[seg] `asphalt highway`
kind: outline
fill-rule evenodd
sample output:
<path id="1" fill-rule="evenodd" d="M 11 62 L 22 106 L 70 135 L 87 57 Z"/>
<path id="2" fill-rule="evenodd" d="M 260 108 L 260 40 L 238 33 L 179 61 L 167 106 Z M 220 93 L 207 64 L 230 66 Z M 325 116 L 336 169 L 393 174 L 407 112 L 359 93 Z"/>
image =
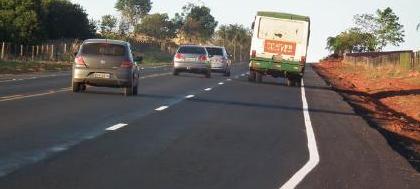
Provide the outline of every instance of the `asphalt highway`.
<path id="1" fill-rule="evenodd" d="M 239 188 L 244 189 L 307 188 L 418 188 L 420 184 L 420 174 L 413 169 L 406 160 L 391 148 L 383 136 L 369 125 L 308 66 L 304 80 L 304 87 L 286 87 L 284 79 L 264 78 L 264 83 L 259 84 L 247 82 L 247 63 L 234 65 L 231 78 L 215 73 L 208 80 L 202 75 L 184 74 L 172 76 L 170 67 L 145 68 L 141 74 L 139 96 L 125 97 L 120 89 L 89 87 L 86 93 L 71 93 L 70 88 L 70 73 L 66 72 L 5 79 L 0 80 L 0 188 L 38 188 L 42 189 L 77 188 L 125 188 L 190 189 L 203 188 L 225 189 Z"/>

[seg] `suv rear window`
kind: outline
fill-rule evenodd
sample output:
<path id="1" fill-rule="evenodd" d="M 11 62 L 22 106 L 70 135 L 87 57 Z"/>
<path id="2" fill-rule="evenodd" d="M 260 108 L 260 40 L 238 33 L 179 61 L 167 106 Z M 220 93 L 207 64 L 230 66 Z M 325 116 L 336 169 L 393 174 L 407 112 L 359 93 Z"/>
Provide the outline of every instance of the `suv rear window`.
<path id="1" fill-rule="evenodd" d="M 82 48 L 82 54 L 87 55 L 97 55 L 116 56 L 124 56 L 126 51 L 126 47 L 122 45 L 111 44 L 103 43 L 87 43 L 89 44 L 84 44 Z"/>
<path id="2" fill-rule="evenodd" d="M 180 47 L 180 50 L 179 48 L 178 53 L 185 54 L 206 54 L 206 50 L 204 48 L 200 47 Z"/>
<path id="3" fill-rule="evenodd" d="M 206 50 L 208 51 L 209 55 L 213 56 L 217 55 L 215 56 L 223 56 L 224 54 L 223 55 L 223 50 L 222 48 L 212 47 L 207 47 Z"/>

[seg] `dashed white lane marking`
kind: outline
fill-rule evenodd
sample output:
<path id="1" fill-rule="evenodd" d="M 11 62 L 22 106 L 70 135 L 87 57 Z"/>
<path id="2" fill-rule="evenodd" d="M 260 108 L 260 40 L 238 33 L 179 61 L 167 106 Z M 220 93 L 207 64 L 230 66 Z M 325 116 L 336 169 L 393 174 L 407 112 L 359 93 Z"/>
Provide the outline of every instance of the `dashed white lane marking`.
<path id="1" fill-rule="evenodd" d="M 114 131 L 119 129 L 128 125 L 129 124 L 122 123 L 118 123 L 120 124 L 117 124 L 113 126 L 106 128 L 107 131 Z"/>
<path id="2" fill-rule="evenodd" d="M 242 77 L 246 76 L 244 75 L 246 74 L 241 74 Z"/>
<path id="3" fill-rule="evenodd" d="M 185 98 L 189 99 L 195 97 L 195 95 L 189 95 L 185 97 Z"/>
<path id="4" fill-rule="evenodd" d="M 319 163 L 320 159 L 317 147 L 315 136 L 312 125 L 309 112 L 309 107 L 307 102 L 305 90 L 303 80 L 302 81 L 302 85 L 301 89 L 302 97 L 303 111 L 306 130 L 308 144 L 309 156 L 309 161 L 297 172 L 279 189 L 288 189 L 295 188 Z"/>
<path id="5" fill-rule="evenodd" d="M 161 106 L 161 107 L 154 109 L 157 111 L 162 111 L 168 108 L 168 106 Z"/>
<path id="6" fill-rule="evenodd" d="M 162 73 L 160 74 L 153 74 L 141 77 L 138 79 L 144 79 L 157 77 L 162 76 L 170 75 L 173 73 Z"/>
<path id="7" fill-rule="evenodd" d="M 219 82 L 218 85 L 224 85 L 224 83 L 223 82 Z"/>
<path id="8" fill-rule="evenodd" d="M 27 98 L 34 97 L 42 96 L 47 95 L 49 95 L 61 92 L 70 91 L 70 89 L 66 88 L 62 89 L 53 91 L 50 91 L 42 93 L 27 95 L 19 95 L 9 96 L 9 98 L 6 98 L 2 97 L 3 98 L 5 99 L 0 99 L 0 102 L 10 101 L 15 100 Z"/>
<path id="9" fill-rule="evenodd" d="M 232 79 L 228 78 L 227 81 L 232 81 Z"/>
<path id="10" fill-rule="evenodd" d="M 211 88 L 207 88 L 203 90 L 207 91 L 211 91 L 213 89 Z"/>

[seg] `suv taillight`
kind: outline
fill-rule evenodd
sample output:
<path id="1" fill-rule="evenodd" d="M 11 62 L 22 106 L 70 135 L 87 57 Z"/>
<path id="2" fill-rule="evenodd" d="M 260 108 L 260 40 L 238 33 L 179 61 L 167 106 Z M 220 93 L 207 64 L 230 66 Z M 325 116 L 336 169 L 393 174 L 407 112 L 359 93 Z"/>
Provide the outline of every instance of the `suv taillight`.
<path id="1" fill-rule="evenodd" d="M 256 50 L 252 50 L 251 57 L 252 58 L 256 58 Z"/>
<path id="2" fill-rule="evenodd" d="M 133 62 L 128 60 L 125 60 L 125 62 L 124 60 L 120 66 L 122 68 L 132 68 L 133 66 Z"/>
<path id="3" fill-rule="evenodd" d="M 78 67 L 82 67 L 86 68 L 87 67 L 84 60 L 82 56 L 77 56 L 75 59 L 75 66 Z"/>

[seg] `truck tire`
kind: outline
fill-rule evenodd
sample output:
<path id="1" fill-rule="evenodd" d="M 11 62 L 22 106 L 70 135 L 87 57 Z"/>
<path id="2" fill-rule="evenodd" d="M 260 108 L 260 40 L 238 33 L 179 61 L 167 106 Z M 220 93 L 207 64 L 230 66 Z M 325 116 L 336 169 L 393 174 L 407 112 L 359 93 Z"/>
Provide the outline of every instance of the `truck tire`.
<path id="1" fill-rule="evenodd" d="M 261 83 L 263 80 L 263 74 L 262 74 L 258 72 L 256 72 L 256 81 L 257 83 Z"/>
<path id="2" fill-rule="evenodd" d="M 288 79 L 287 77 L 287 86 L 292 87 L 296 85 L 294 84 L 296 84 L 294 79 L 289 77 Z"/>
<path id="3" fill-rule="evenodd" d="M 251 70 L 250 69 L 248 77 L 248 81 L 253 82 L 255 82 L 256 78 L 256 72 Z"/>

